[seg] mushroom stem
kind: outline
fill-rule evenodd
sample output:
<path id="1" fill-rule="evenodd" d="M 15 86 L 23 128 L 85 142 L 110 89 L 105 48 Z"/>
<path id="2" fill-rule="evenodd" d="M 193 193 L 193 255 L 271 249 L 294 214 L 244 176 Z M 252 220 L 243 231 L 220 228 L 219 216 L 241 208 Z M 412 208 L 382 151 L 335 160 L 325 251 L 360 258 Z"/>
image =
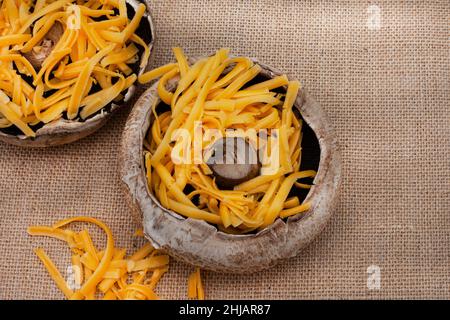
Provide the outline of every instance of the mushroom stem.
<path id="1" fill-rule="evenodd" d="M 228 137 L 216 141 L 208 151 L 211 155 L 207 161 L 208 165 L 212 171 L 218 185 L 223 188 L 228 189 L 232 189 L 234 186 L 251 179 L 258 175 L 260 170 L 260 165 L 258 161 L 257 151 L 245 139 L 238 137 Z"/>

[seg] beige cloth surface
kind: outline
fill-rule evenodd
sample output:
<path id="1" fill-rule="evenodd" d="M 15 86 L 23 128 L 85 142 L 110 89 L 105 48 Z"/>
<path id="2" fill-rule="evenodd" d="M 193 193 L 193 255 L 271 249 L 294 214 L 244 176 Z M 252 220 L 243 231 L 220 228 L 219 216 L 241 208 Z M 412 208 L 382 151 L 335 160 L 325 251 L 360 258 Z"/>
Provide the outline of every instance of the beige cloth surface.
<path id="1" fill-rule="evenodd" d="M 188 55 L 206 55 L 221 47 L 230 47 L 234 54 L 252 56 L 297 78 L 317 99 L 328 113 L 340 141 L 343 160 L 343 183 L 341 199 L 337 211 L 322 235 L 297 257 L 269 270 L 250 275 L 224 275 L 204 272 L 206 298 L 264 298 L 271 299 L 328 298 L 450 298 L 450 5 L 449 1 L 202 1 L 194 0 L 160 1 L 150 3 L 157 36 L 151 66 L 163 65 L 172 59 L 171 46 L 182 46 Z M 118 246 L 133 249 L 141 243 L 132 236 L 137 226 L 132 220 L 119 186 L 117 151 L 128 110 L 122 110 L 99 132 L 81 141 L 65 146 L 37 151 L 0 144 L 0 299 L 59 299 L 64 298 L 31 250 L 42 245 L 63 271 L 69 262 L 67 248 L 57 240 L 29 237 L 25 232 L 28 225 L 49 224 L 66 216 L 87 215 L 99 218 L 111 226 Z M 169 271 L 156 290 L 162 298 L 186 298 L 187 275 L 193 268 L 172 260 Z M 381 290 L 367 290 L 367 267 L 377 265 L 381 271 Z M 378 8 L 381 19 L 378 26 L 376 15 Z"/>

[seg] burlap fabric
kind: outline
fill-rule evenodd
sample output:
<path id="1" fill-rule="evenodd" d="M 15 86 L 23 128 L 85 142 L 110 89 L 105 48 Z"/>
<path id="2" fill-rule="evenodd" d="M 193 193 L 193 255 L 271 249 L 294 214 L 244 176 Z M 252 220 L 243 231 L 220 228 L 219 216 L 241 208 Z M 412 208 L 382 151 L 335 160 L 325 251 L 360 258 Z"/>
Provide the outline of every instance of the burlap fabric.
<path id="1" fill-rule="evenodd" d="M 151 1 L 150 5 L 157 32 L 152 67 L 171 61 L 171 46 L 182 46 L 190 56 L 208 54 L 221 47 L 232 48 L 234 54 L 253 56 L 298 78 L 326 109 L 337 132 L 343 155 L 343 185 L 340 206 L 323 234 L 299 256 L 265 272 L 240 276 L 205 273 L 204 280 L 207 298 L 267 298 L 271 299 L 324 298 L 450 298 L 450 23 L 450 5 L 448 1 L 193 1 Z M 133 248 L 140 244 L 132 235 L 137 226 L 132 220 L 119 186 L 117 170 L 117 150 L 128 110 L 123 110 L 97 134 L 71 145 L 43 150 L 30 150 L 0 144 L 0 212 L 0 298 L 9 299 L 28 298 L 59 299 L 63 297 L 32 252 L 33 247 L 44 246 L 63 272 L 68 263 L 68 250 L 59 241 L 26 236 L 26 226 L 34 224 L 49 224 L 64 217 L 83 214 L 100 218 L 111 226 L 119 246 Z M 164 298 L 186 298 L 186 278 L 192 267 L 172 261 L 169 271 L 156 290 Z M 381 274 L 380 290 L 370 290 L 367 286 L 367 268 L 372 265 L 379 267 Z"/>

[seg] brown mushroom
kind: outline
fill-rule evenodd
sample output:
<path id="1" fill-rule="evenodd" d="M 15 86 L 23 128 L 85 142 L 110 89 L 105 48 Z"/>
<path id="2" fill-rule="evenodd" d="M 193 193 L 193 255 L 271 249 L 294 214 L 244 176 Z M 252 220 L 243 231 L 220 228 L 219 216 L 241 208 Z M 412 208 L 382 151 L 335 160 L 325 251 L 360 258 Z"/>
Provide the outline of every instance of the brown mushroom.
<path id="1" fill-rule="evenodd" d="M 45 36 L 41 42 L 30 51 L 26 53 L 23 53 L 23 55 L 32 65 L 36 70 L 39 70 L 45 60 L 50 54 L 58 42 L 64 32 L 64 28 L 60 22 L 56 21 Z"/>
<path id="2" fill-rule="evenodd" d="M 314 183 L 305 200 L 311 203 L 311 209 L 305 213 L 293 216 L 285 220 L 278 219 L 271 225 L 255 234 L 235 235 L 222 232 L 205 221 L 183 217 L 173 211 L 163 207 L 148 189 L 145 170 L 143 151 L 143 139 L 153 120 L 151 106 L 159 102 L 156 83 L 144 93 L 135 104 L 126 124 L 123 134 L 120 155 L 120 175 L 127 201 L 135 218 L 143 225 L 145 236 L 156 248 L 163 249 L 177 259 L 213 271 L 241 273 L 255 272 L 272 266 L 284 259 L 295 256 L 322 231 L 333 212 L 337 203 L 339 186 L 341 179 L 341 160 L 336 137 L 326 114 L 317 102 L 302 88 L 298 94 L 295 105 L 305 122 L 314 132 L 320 147 L 320 158 L 318 170 Z M 261 75 L 267 79 L 282 74 L 268 66 L 259 63 L 263 68 Z"/>
<path id="3" fill-rule="evenodd" d="M 136 91 L 136 85 L 133 85 L 125 92 L 123 101 L 119 104 L 112 102 L 110 107 L 104 108 L 98 113 L 91 117 L 83 121 L 77 120 L 69 120 L 62 118 L 43 125 L 35 131 L 36 135 L 34 138 L 26 136 L 21 133 L 13 133 L 9 130 L 0 130 L 0 141 L 11 144 L 26 147 L 44 147 L 60 145 L 70 143 L 83 138 L 93 133 L 103 126 L 113 114 L 120 108 L 130 103 Z M 138 29 L 145 36 L 143 40 L 148 39 L 147 44 L 151 52 L 155 36 L 155 31 L 150 13 L 147 11 Z M 126 0 L 127 5 L 135 9 L 141 4 L 138 0 Z M 139 68 L 138 74 L 145 72 L 145 68 Z M 53 44 L 54 40 L 53 31 L 50 39 Z M 41 58 L 35 60 L 35 64 L 40 62 Z M 58 31 L 55 30 L 55 36 Z"/>
<path id="4" fill-rule="evenodd" d="M 217 185 L 225 189 L 231 189 L 236 185 L 251 179 L 255 177 L 259 174 L 260 166 L 258 162 L 257 151 L 245 139 L 238 137 L 229 137 L 220 139 L 213 144 L 206 153 L 211 153 L 206 162 L 212 171 Z"/>

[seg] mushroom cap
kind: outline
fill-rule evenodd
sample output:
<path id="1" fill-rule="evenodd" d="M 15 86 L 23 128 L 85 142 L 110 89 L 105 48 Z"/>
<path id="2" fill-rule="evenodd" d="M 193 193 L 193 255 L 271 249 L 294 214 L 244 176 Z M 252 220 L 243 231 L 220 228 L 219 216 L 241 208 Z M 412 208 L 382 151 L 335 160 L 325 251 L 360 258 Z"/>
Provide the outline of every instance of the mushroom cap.
<path id="1" fill-rule="evenodd" d="M 205 221 L 184 217 L 174 211 L 164 208 L 149 190 L 147 185 L 143 152 L 143 141 L 153 119 L 151 106 L 159 101 L 157 90 L 157 82 L 145 91 L 135 104 L 129 116 L 123 133 L 120 154 L 120 175 L 126 199 L 136 220 L 143 224 L 144 234 L 154 247 L 164 250 L 177 259 L 208 270 L 233 273 L 249 273 L 268 268 L 285 259 L 295 256 L 322 231 L 333 212 L 337 203 L 341 178 L 341 159 L 336 137 L 326 114 L 317 102 L 304 89 L 300 90 L 294 105 L 315 134 L 320 147 L 320 158 L 318 171 L 313 184 L 305 200 L 311 203 L 311 208 L 307 212 L 290 217 L 285 220 L 277 219 L 273 224 L 254 234 L 237 235 L 224 233 Z M 281 75 L 279 71 L 253 60 L 262 67 L 261 75 L 270 78 Z"/>
<path id="2" fill-rule="evenodd" d="M 112 103 L 93 116 L 83 121 L 75 119 L 71 120 L 62 118 L 43 125 L 41 128 L 37 129 L 35 137 L 29 137 L 21 133 L 16 135 L 0 129 L 0 141 L 14 145 L 26 147 L 46 147 L 60 145 L 70 143 L 85 137 L 100 129 L 117 110 L 130 102 L 138 86 L 134 84 L 125 91 L 124 99 L 120 104 Z M 144 30 L 150 39 L 147 44 L 151 53 L 155 37 L 155 30 L 150 12 L 147 10 L 139 28 L 146 28 Z M 136 10 L 140 3 L 138 0 L 126 0 L 126 3 Z M 145 68 L 140 68 L 138 74 L 139 75 L 145 72 Z"/>

